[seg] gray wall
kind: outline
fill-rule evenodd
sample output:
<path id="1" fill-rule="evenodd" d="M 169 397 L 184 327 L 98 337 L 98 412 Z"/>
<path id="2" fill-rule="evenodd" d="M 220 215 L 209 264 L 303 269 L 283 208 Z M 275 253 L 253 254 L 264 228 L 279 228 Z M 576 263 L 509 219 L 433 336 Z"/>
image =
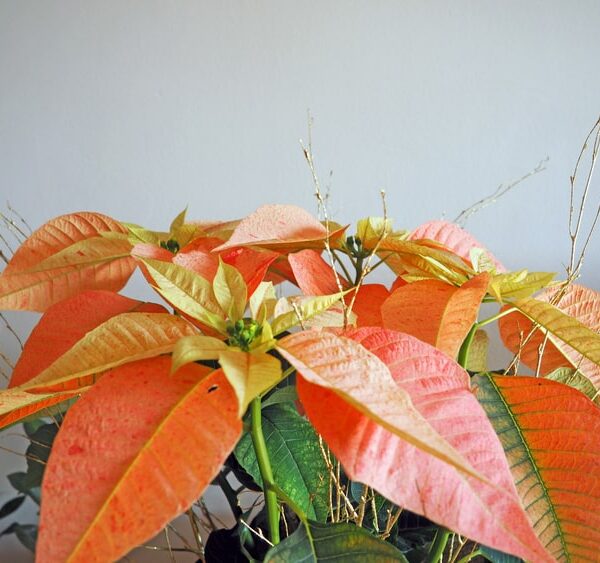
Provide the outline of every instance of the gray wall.
<path id="1" fill-rule="evenodd" d="M 0 0 L 0 201 L 8 200 L 35 226 L 64 212 L 89 209 L 156 228 L 164 227 L 186 204 L 195 218 L 235 218 L 267 202 L 293 203 L 316 210 L 310 178 L 297 141 L 306 136 L 308 107 L 315 118 L 313 136 L 318 168 L 324 180 L 332 169 L 330 211 L 342 223 L 380 212 L 379 188 L 386 188 L 389 211 L 399 227 L 412 227 L 430 218 L 453 217 L 504 181 L 520 177 L 549 155 L 548 168 L 469 221 L 468 227 L 510 267 L 561 271 L 569 250 L 567 231 L 568 179 L 583 139 L 600 112 L 599 36 L 600 4 L 597 0 L 561 1 L 304 1 L 65 1 Z M 600 288 L 599 249 L 596 243 L 590 250 L 584 281 Z M 27 555 L 2 538 L 0 560 L 27 561 Z M 12 454 L 1 453 L 1 475 L 24 462 Z M 17 353 L 8 333 L 0 327 L 3 346 Z M 31 316 L 10 316 L 25 331 Z M 8 484 L 0 479 L 0 503 L 8 498 Z M 23 439 L 0 437 L 3 446 Z"/>

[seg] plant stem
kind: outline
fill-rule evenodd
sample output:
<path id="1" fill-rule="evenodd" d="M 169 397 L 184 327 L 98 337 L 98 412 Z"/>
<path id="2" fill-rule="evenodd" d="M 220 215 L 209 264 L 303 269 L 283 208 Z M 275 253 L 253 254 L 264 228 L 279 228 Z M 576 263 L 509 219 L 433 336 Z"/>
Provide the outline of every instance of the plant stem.
<path id="1" fill-rule="evenodd" d="M 440 561 L 445 549 L 448 539 L 451 535 L 451 531 L 443 527 L 439 527 L 437 531 L 433 542 L 428 555 L 427 563 L 437 563 Z"/>
<path id="2" fill-rule="evenodd" d="M 280 516 L 273 474 L 262 429 L 261 398 L 257 397 L 251 402 L 251 423 L 252 421 L 251 435 L 263 483 L 268 525 L 270 540 L 274 545 L 278 544 L 280 540 L 279 527 L 279 518 Z"/>
<path id="3" fill-rule="evenodd" d="M 477 327 L 480 328 L 497 320 L 503 317 L 516 311 L 516 307 L 510 307 L 510 308 L 500 312 L 486 319 L 480 321 L 476 323 Z"/>

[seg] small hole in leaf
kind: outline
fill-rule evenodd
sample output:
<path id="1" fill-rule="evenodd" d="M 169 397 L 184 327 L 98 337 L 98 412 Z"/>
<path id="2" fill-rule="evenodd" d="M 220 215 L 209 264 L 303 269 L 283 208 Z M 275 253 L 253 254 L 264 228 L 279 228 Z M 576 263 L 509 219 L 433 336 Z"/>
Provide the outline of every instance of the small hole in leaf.
<path id="1" fill-rule="evenodd" d="M 208 393 L 211 393 L 217 390 L 218 390 L 218 385 L 213 385 L 208 389 Z"/>

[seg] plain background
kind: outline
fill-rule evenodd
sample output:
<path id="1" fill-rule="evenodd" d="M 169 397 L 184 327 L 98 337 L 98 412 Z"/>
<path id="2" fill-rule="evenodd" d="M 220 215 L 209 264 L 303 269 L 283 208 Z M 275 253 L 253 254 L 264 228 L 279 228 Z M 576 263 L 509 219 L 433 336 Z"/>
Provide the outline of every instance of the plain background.
<path id="1" fill-rule="evenodd" d="M 600 111 L 600 1 L 488 1 L 215 1 L 101 0 L 93 1 L 0 0 L 0 208 L 8 201 L 35 227 L 55 216 L 71 211 L 92 210 L 161 230 L 186 204 L 193 219 L 238 218 L 265 203 L 294 203 L 316 212 L 311 179 L 298 142 L 307 135 L 307 109 L 314 116 L 313 145 L 319 175 L 331 188 L 330 211 L 334 219 L 347 224 L 363 216 L 381 214 L 380 189 L 387 191 L 388 209 L 398 228 L 412 228 L 432 218 L 454 218 L 460 211 L 495 190 L 500 183 L 521 177 L 548 155 L 547 170 L 526 181 L 494 205 L 474 216 L 466 226 L 510 268 L 563 272 L 569 249 L 567 226 L 569 177 L 585 136 Z M 4 475 L 23 467 L 24 459 L 4 451 L 0 456 L 0 504 L 12 497 Z M 0 538 L 0 561 L 29 561 L 33 558 L 10 538 Z M 583 283 L 600 289 L 598 242 L 590 248 Z M 19 350 L 8 331 L 0 327 L 1 349 L 14 358 Z M 18 330 L 26 334 L 34 315 L 9 315 Z M 23 448 L 23 438 L 0 435 L 2 447 Z M 35 511 L 23 508 L 15 517 L 22 522 L 32 521 Z M 600 198 L 597 181 L 589 212 Z M 131 295 L 140 295 L 137 282 L 126 290 Z M 130 560 L 141 561 L 144 557 L 136 550 Z"/>

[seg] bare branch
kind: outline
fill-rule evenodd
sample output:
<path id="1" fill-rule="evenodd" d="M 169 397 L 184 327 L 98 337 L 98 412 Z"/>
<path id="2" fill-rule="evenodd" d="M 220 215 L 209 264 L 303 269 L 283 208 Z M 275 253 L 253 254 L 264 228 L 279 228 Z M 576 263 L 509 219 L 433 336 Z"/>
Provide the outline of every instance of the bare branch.
<path id="1" fill-rule="evenodd" d="M 520 178 L 507 184 L 502 184 L 490 195 L 480 200 L 468 208 L 463 211 L 452 221 L 463 227 L 470 217 L 484 208 L 498 201 L 501 197 L 505 195 L 516 187 L 521 183 L 531 177 L 547 169 L 546 168 L 545 164 L 549 161 L 549 157 L 545 157 L 544 159 L 540 160 L 536 167 Z"/>

